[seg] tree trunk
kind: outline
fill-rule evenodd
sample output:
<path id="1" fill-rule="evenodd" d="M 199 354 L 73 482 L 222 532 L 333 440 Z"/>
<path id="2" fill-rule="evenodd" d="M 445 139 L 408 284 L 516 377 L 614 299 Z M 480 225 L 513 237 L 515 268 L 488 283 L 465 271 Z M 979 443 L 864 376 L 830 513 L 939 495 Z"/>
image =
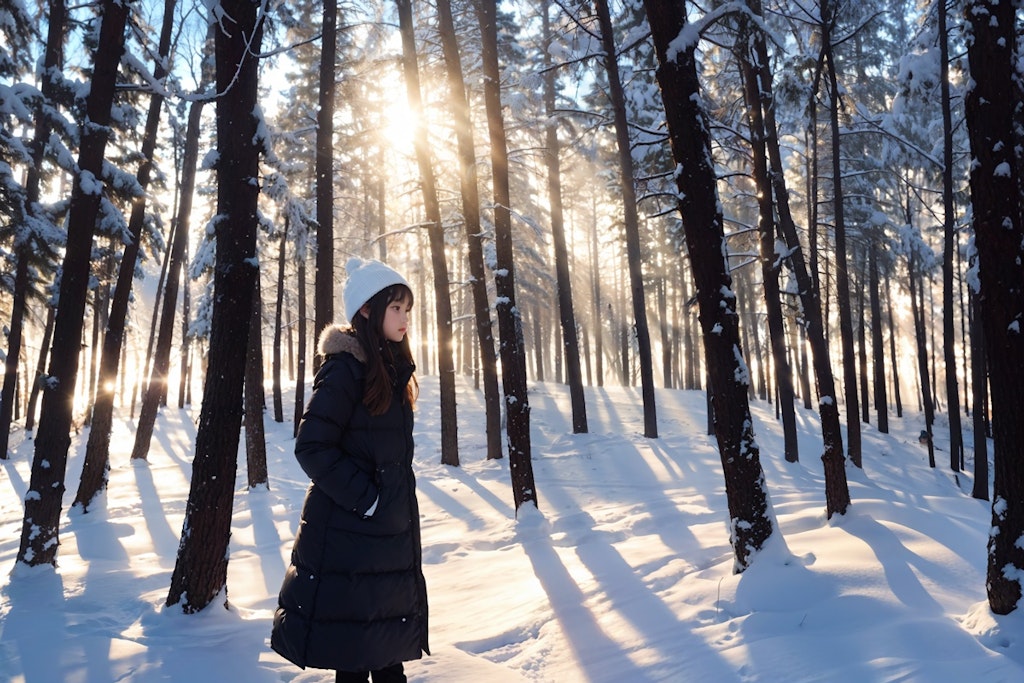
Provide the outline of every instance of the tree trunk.
<path id="1" fill-rule="evenodd" d="M 308 334 L 307 327 L 306 258 L 304 254 L 297 254 L 297 281 L 298 285 L 297 300 L 297 334 L 295 396 L 293 420 L 293 439 L 297 434 L 298 428 L 301 421 L 305 406 L 304 392 Z"/>
<path id="2" fill-rule="evenodd" d="M 912 316 L 914 325 L 922 403 L 925 416 L 925 434 L 928 457 L 930 467 L 935 468 L 935 462 L 933 436 L 934 412 L 928 369 L 927 346 L 923 307 L 923 292 L 919 292 L 921 285 L 916 266 L 917 259 L 914 245 L 911 246 L 908 256 L 908 277 Z"/>
<path id="3" fill-rule="evenodd" d="M 284 419 L 283 412 L 282 379 L 282 360 L 281 355 L 283 320 L 283 309 L 285 284 L 285 273 L 288 229 L 291 221 L 286 216 L 284 228 L 281 233 L 278 247 L 278 267 L 277 286 L 275 302 L 272 355 L 272 376 L 273 418 L 275 422 L 282 423 Z"/>
<path id="4" fill-rule="evenodd" d="M 885 366 L 884 362 L 885 352 L 883 341 L 881 308 L 879 291 L 880 287 L 877 257 L 877 245 L 875 240 L 869 240 L 869 285 L 872 334 L 873 378 L 874 402 L 877 413 L 877 428 L 880 433 L 889 433 Z"/>
<path id="5" fill-rule="evenodd" d="M 151 371 L 142 401 L 131 459 L 147 459 L 156 418 L 161 403 L 165 401 L 169 366 L 179 285 L 190 231 L 190 220 L 198 161 L 200 127 L 203 99 L 196 99 L 190 106 L 183 159 L 182 183 L 175 232 L 166 260 L 165 284 L 161 300 L 159 323 Z"/>
<path id="6" fill-rule="evenodd" d="M 262 302 L 260 282 L 257 275 L 254 285 L 248 334 L 244 384 L 244 424 L 248 487 L 252 489 L 259 486 L 268 487 L 267 455 L 264 420 L 265 408 L 264 374 L 262 334 Z"/>
<path id="7" fill-rule="evenodd" d="M 972 497 L 982 500 L 989 500 L 989 475 L 987 437 L 987 408 L 988 374 L 983 327 L 978 311 L 980 306 L 977 293 L 972 292 L 969 311 L 970 325 L 972 386 L 973 398 L 973 408 L 972 423 L 974 435 L 973 439 L 974 459 L 974 476 Z"/>
<path id="8" fill-rule="evenodd" d="M 819 308 L 827 305 L 827 299 L 822 296 L 818 248 L 819 214 L 819 168 L 818 131 L 819 124 L 817 115 L 818 98 L 816 93 L 811 93 L 808 98 L 807 108 L 808 112 L 806 124 L 807 147 L 809 151 L 807 165 L 807 215 L 808 247 L 807 251 L 808 267 L 813 284 L 819 298 Z M 819 59 L 815 72 L 816 80 L 821 78 L 822 65 Z M 822 327 L 827 342 L 829 329 Z M 827 311 L 823 311 L 823 319 L 828 320 Z M 774 164 L 773 155 L 773 171 L 777 170 Z"/>
<path id="9" fill-rule="evenodd" d="M 597 227 L 596 207 L 592 207 L 592 217 L 593 221 L 590 227 L 589 254 L 590 259 L 593 330 L 594 338 L 594 351 L 596 384 L 599 388 L 604 386 L 604 333 L 601 279 L 600 275 L 602 271 L 599 254 Z"/>
<path id="10" fill-rule="evenodd" d="M 865 282 L 867 278 L 867 266 L 864 249 L 857 249 L 855 264 L 859 277 L 856 281 L 857 287 L 856 301 L 858 309 L 857 347 L 858 361 L 858 376 L 860 389 L 861 419 L 864 423 L 870 423 L 870 407 L 867 359 L 867 301 L 868 297 L 865 291 Z"/>
<path id="11" fill-rule="evenodd" d="M 445 70 L 449 81 L 449 100 L 455 120 L 455 132 L 459 150 L 459 178 L 462 191 L 462 212 L 466 227 L 466 254 L 470 275 L 470 289 L 473 294 L 473 314 L 480 355 L 480 380 L 483 385 L 483 397 L 485 428 L 487 443 L 487 460 L 499 460 L 502 456 L 502 399 L 498 387 L 498 359 L 495 353 L 495 328 L 490 315 L 490 303 L 487 299 L 487 276 L 483 255 L 483 236 L 480 224 L 480 196 L 476 170 L 476 150 L 469 113 L 470 108 L 464 79 L 450 0 L 438 0 L 437 5 L 441 43 L 444 53 Z"/>
<path id="12" fill-rule="evenodd" d="M 450 285 L 444 240 L 444 232 L 421 99 L 420 83 L 416 51 L 411 0 L 396 0 L 401 28 L 403 52 L 403 67 L 408 103 L 414 117 L 414 143 L 419 172 L 430 246 L 435 302 L 441 422 L 441 460 L 444 465 L 459 466 L 457 413 L 456 409 L 454 353 Z"/>
<path id="13" fill-rule="evenodd" d="M 954 314 L 956 303 L 954 299 L 954 257 L 958 246 L 954 194 L 953 161 L 953 135 L 948 65 L 947 19 L 945 3 L 937 3 L 940 76 L 939 80 L 943 127 L 943 195 L 944 217 L 943 225 L 944 245 L 943 270 L 943 346 L 947 410 L 950 440 L 950 467 L 955 472 L 960 471 L 964 453 L 957 371 Z"/>
<path id="14" fill-rule="evenodd" d="M 862 467 L 860 415 L 858 393 L 858 383 L 850 304 L 850 289 L 842 181 L 841 144 L 839 118 L 840 102 L 838 80 L 838 72 L 832 40 L 832 30 L 835 24 L 835 9 L 833 0 L 820 0 L 822 51 L 828 63 L 827 73 L 830 100 L 829 113 L 830 117 L 834 222 L 836 259 L 835 264 L 836 291 L 838 300 L 839 320 L 843 357 L 844 391 L 847 432 L 847 451 L 850 461 L 857 467 Z"/>
<path id="15" fill-rule="evenodd" d="M 319 102 L 317 117 L 315 173 L 317 231 L 314 283 L 314 339 L 318 339 L 322 330 L 334 321 L 334 259 L 333 200 L 334 174 L 333 170 L 334 152 L 334 124 L 337 36 L 337 2 L 323 2 Z M 321 360 L 317 354 L 314 360 L 314 371 L 319 368 Z"/>
<path id="16" fill-rule="evenodd" d="M 893 314 L 891 288 L 890 280 L 886 278 L 886 293 L 887 321 L 890 332 L 889 339 L 889 347 L 891 362 L 893 389 L 893 395 L 896 411 L 896 416 L 902 419 L 903 413 L 899 374 L 899 359 L 897 355 L 896 342 L 896 335 L 897 331 Z"/>
<path id="17" fill-rule="evenodd" d="M 192 369 L 192 356 L 191 352 L 192 342 L 189 335 L 191 297 L 187 270 L 183 269 L 181 274 L 182 298 L 180 365 L 180 371 L 178 407 L 181 408 L 192 403 L 192 385 L 191 381 Z M 182 257 L 183 263 L 189 263 L 189 248 L 186 239 L 186 243 Z"/>
<path id="18" fill-rule="evenodd" d="M 679 193 L 679 209 L 696 284 L 716 435 L 725 479 L 735 571 L 743 571 L 773 533 L 773 524 L 746 393 L 749 374 L 740 352 L 736 303 L 727 262 L 723 223 L 711 153 L 710 137 L 700 102 L 694 42 L 680 45 L 677 39 L 687 25 L 683 5 L 645 0 L 659 65 L 657 77 L 662 93 L 672 151 L 677 165 L 676 183 Z"/>
<path id="19" fill-rule="evenodd" d="M 613 109 L 622 196 L 625 238 L 634 324 L 644 409 L 644 435 L 649 438 L 658 438 L 657 414 L 654 387 L 652 353 L 645 298 L 642 268 L 643 255 L 641 249 L 634 174 L 625 99 L 620 78 L 613 32 L 607 0 L 595 0 L 608 83 L 609 94 Z"/>
<path id="20" fill-rule="evenodd" d="M 979 294 L 988 366 L 998 370 L 990 374 L 994 459 L 992 520 L 988 552 L 987 590 L 990 607 L 997 614 L 1008 614 L 1016 609 L 1021 599 L 1024 570 L 1024 498 L 1020 494 L 1024 487 L 1024 403 L 1024 337 L 1020 328 L 1024 317 L 1024 221 L 1022 215 L 1019 167 L 1014 155 L 1020 143 L 1019 133 L 1015 134 L 1013 114 L 1019 100 L 1006 94 L 1016 76 L 1016 5 L 996 0 L 968 0 L 964 6 L 970 75 L 975 85 L 966 94 L 965 107 L 972 159 L 970 185 L 978 260 Z"/>
<path id="21" fill-rule="evenodd" d="M 207 373 L 195 448 L 189 497 L 186 504 L 182 535 L 166 605 L 179 605 L 185 614 L 200 611 L 221 594 L 226 603 L 228 548 L 241 422 L 246 355 L 237 351 L 247 341 L 258 270 L 255 266 L 259 161 L 258 121 L 254 115 L 257 99 L 257 59 L 262 41 L 262 16 L 259 5 L 247 0 L 222 0 L 223 22 L 234 21 L 215 34 L 217 92 L 232 94 L 217 100 L 217 145 L 218 215 L 214 222 L 217 241 L 209 363 L 217 371 Z"/>
<path id="22" fill-rule="evenodd" d="M 936 338 L 938 323 L 935 316 L 936 307 L 934 301 L 935 287 L 934 278 L 921 272 L 921 309 L 928 335 L 928 341 L 927 345 L 930 375 L 930 385 L 932 392 L 932 404 L 934 410 L 941 411 L 943 407 L 939 393 L 938 370 L 940 346 Z M 923 300 L 927 292 L 927 304 Z"/>
<path id="23" fill-rule="evenodd" d="M 146 201 L 164 98 L 160 90 L 154 90 L 150 101 L 141 148 L 141 159 L 137 174 L 137 182 L 143 192 L 133 200 L 128 226 L 128 240 L 124 246 L 103 340 L 96 396 L 81 477 L 73 505 L 80 506 L 85 513 L 96 496 L 106 488 L 109 469 L 109 449 L 113 418 L 116 380 L 118 375 L 128 309 L 142 237 L 147 205 Z M 164 0 L 163 21 L 153 75 L 157 83 L 166 76 L 165 63 L 170 50 L 176 0 Z"/>
<path id="24" fill-rule="evenodd" d="M 294 331 L 296 319 L 291 310 L 293 300 L 293 296 L 290 290 L 285 289 L 285 307 L 288 316 L 284 319 L 284 323 L 286 332 L 285 345 L 287 349 L 286 355 L 287 361 L 287 375 L 290 380 L 294 380 L 296 370 L 295 365 L 295 335 Z"/>
<path id="25" fill-rule="evenodd" d="M 766 142 L 771 165 L 774 193 L 780 228 L 783 234 L 796 280 L 803 311 L 804 325 L 811 351 L 818 396 L 819 413 L 822 427 L 823 447 L 822 461 L 825 480 L 826 506 L 827 517 L 845 513 L 851 503 L 843 453 L 843 442 L 835 384 L 821 303 L 822 299 L 816 274 L 816 259 L 813 244 L 809 250 L 811 257 L 811 268 L 807 265 L 790 208 L 774 107 L 766 107 L 763 112 L 765 122 Z M 772 81 L 764 35 L 757 32 L 755 42 L 760 70 L 760 87 L 766 94 L 766 101 L 772 101 Z M 754 0 L 749 0 L 748 5 L 756 16 L 761 16 L 760 4 Z M 817 209 L 812 209 L 810 216 L 813 236 Z M 816 153 L 812 151 L 813 171 L 817 170 Z M 816 193 L 816 178 L 810 185 Z M 812 115 L 811 126 L 817 126 Z M 817 206 L 817 201 L 810 201 L 811 206 Z M 820 67 L 815 76 L 820 77 Z"/>
<path id="26" fill-rule="evenodd" d="M 499 347 L 506 412 L 506 428 L 514 504 L 517 511 L 523 504 L 530 502 L 537 507 L 537 496 L 532 465 L 526 361 L 521 316 L 517 306 L 511 216 L 507 145 L 501 104 L 497 33 L 497 0 L 481 0 L 477 5 L 482 44 L 481 48 L 484 80 L 484 97 L 488 123 L 494 201 L 496 305 L 500 339 Z"/>
<path id="27" fill-rule="evenodd" d="M 103 166 L 120 59 L 124 50 L 125 30 L 129 6 L 113 0 L 105 0 L 94 61 L 94 69 L 86 104 L 87 125 L 83 126 L 78 162 L 79 173 L 75 176 L 70 204 L 67 235 L 59 291 L 59 305 L 54 326 L 54 341 L 43 396 L 39 432 L 36 439 L 29 488 L 25 498 L 25 511 L 18 561 L 29 565 L 56 564 L 60 518 L 72 421 L 72 416 L 90 271 L 92 240 L 102 196 Z"/>
<path id="28" fill-rule="evenodd" d="M 583 386 L 576 321 L 574 312 L 569 259 L 566 243 L 563 215 L 560 158 L 561 147 L 558 136 L 558 119 L 556 115 L 556 81 L 549 47 L 552 37 L 549 18 L 550 2 L 545 2 L 542 9 L 544 49 L 544 95 L 546 119 L 545 126 L 545 156 L 553 246 L 555 257 L 559 312 L 562 334 L 562 345 L 571 401 L 573 433 L 588 433 L 588 428 Z"/>
<path id="29" fill-rule="evenodd" d="M 7 347 L 3 385 L 0 391 L 0 459 L 7 459 L 10 432 L 15 401 L 15 392 L 19 360 L 21 353 L 27 299 L 29 295 L 29 261 L 34 248 L 32 240 L 27 234 L 24 239 L 15 243 L 16 260 L 11 316 L 7 334 Z M 27 213 L 34 216 L 38 206 L 45 145 L 49 139 L 52 127 L 50 117 L 45 114 L 44 102 L 55 102 L 58 84 L 54 78 L 45 77 L 40 86 L 42 100 L 35 110 L 35 128 L 31 145 L 32 164 L 27 168 L 25 186 L 25 205 Z M 66 9 L 64 0 L 51 0 L 47 17 L 47 41 L 42 64 L 44 75 L 62 69 L 64 60 L 64 36 Z M 33 414 L 34 410 L 26 417 L 27 423 Z M 37 395 L 34 388 L 30 395 Z M 26 423 L 26 430 L 31 430 L 30 426 Z"/>
<path id="30" fill-rule="evenodd" d="M 788 250 L 776 240 L 775 209 L 765 140 L 766 134 L 762 110 L 774 107 L 772 101 L 766 99 L 772 92 L 760 87 L 756 65 L 759 56 L 754 40 L 754 28 L 743 18 L 735 52 L 739 61 L 745 98 L 752 156 L 752 171 L 758 199 L 758 230 L 760 237 L 760 259 L 771 352 L 778 395 L 778 407 L 781 411 L 784 436 L 784 457 L 789 462 L 799 461 L 792 370 L 787 358 L 784 323 L 781 303 L 779 279 L 783 261 Z"/>

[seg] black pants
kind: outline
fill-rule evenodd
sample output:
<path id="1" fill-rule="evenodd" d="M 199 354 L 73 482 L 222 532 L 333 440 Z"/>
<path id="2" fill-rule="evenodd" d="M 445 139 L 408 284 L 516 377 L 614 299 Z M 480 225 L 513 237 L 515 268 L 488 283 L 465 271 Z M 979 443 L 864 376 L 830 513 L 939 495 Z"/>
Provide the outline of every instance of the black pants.
<path id="1" fill-rule="evenodd" d="M 368 676 L 372 676 L 372 683 L 406 683 L 407 679 L 401 662 L 392 666 L 370 672 L 359 672 L 337 671 L 336 683 L 367 683 Z"/>

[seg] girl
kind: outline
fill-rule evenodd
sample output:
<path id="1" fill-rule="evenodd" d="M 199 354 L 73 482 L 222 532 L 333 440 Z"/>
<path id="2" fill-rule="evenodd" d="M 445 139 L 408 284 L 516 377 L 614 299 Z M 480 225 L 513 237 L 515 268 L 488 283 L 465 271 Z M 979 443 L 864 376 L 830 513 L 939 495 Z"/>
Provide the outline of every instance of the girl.
<path id="1" fill-rule="evenodd" d="M 274 619 L 271 647 L 298 666 L 337 670 L 337 683 L 366 682 L 371 672 L 373 683 L 406 682 L 402 662 L 428 655 L 426 586 L 422 572 L 419 516 L 413 469 L 413 408 L 418 386 L 413 374 L 415 369 L 406 332 L 414 294 L 405 278 L 382 262 L 351 259 L 346 266 L 348 277 L 342 293 L 350 328 L 330 326 L 321 334 L 318 347 L 323 363 L 315 377 L 312 393 L 297 432 L 295 451 L 298 462 L 311 479 Z"/>

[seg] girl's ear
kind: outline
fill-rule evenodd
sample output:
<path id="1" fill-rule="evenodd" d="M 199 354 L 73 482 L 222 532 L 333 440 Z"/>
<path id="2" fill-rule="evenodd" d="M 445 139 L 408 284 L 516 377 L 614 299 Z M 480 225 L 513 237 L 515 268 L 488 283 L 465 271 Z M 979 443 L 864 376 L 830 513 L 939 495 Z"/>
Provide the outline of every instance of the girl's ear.
<path id="1" fill-rule="evenodd" d="M 367 303 L 362 306 L 359 310 L 359 314 L 363 316 L 364 318 L 368 319 L 370 311 L 369 304 Z"/>

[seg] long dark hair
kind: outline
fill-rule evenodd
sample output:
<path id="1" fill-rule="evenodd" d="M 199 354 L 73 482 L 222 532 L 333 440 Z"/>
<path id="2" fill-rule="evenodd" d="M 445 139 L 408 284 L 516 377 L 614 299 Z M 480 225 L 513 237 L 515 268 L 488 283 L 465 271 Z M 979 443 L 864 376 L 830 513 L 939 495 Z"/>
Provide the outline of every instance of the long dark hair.
<path id="1" fill-rule="evenodd" d="M 391 342 L 383 335 L 383 321 L 388 306 L 394 302 L 400 302 L 412 306 L 414 299 L 412 291 L 404 285 L 396 284 L 382 290 L 369 299 L 365 306 L 369 309 L 367 317 L 358 312 L 352 321 L 352 326 L 367 356 L 367 371 L 363 401 L 372 415 L 381 415 L 389 409 L 393 393 L 393 374 L 398 367 L 414 365 L 409 339 L 407 335 L 399 342 Z M 413 375 L 406 387 L 404 399 L 413 406 L 418 395 L 418 383 Z"/>

